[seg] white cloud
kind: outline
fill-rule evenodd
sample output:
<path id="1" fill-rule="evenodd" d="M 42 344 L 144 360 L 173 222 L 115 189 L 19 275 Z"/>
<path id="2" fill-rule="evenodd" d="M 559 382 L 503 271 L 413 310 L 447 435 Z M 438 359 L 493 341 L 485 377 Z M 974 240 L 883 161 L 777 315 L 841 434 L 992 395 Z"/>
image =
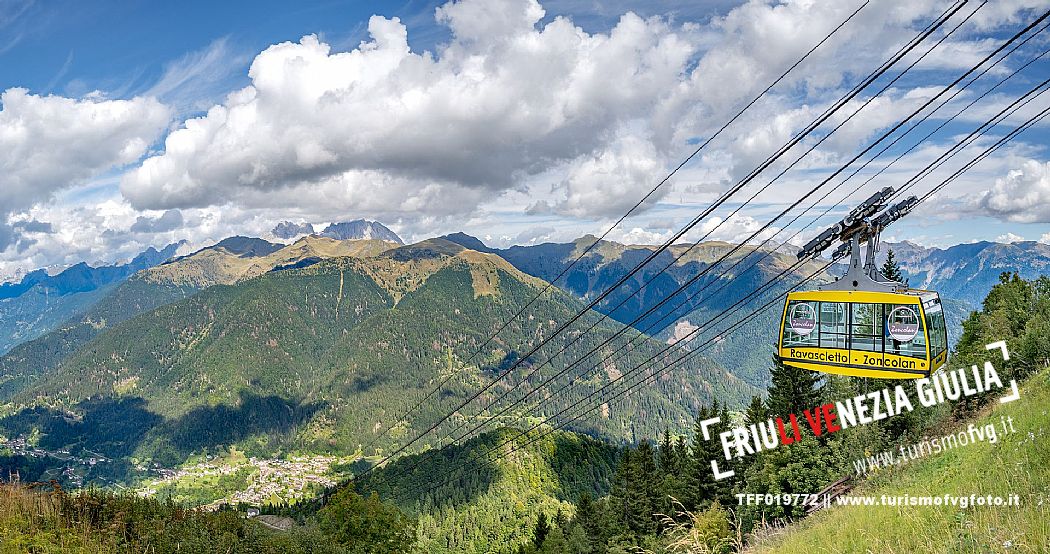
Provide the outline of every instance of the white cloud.
<path id="1" fill-rule="evenodd" d="M 190 52 L 166 64 L 162 76 L 146 90 L 137 96 L 158 98 L 166 104 L 173 107 L 180 115 L 206 110 L 217 101 L 222 99 L 231 87 L 230 81 L 246 67 L 251 58 L 233 51 L 226 36 L 212 42 L 206 47 L 198 51 Z"/>
<path id="2" fill-rule="evenodd" d="M 49 204 L 51 193 L 138 159 L 168 119 L 151 115 L 166 108 L 151 100 L 60 99 L 33 97 L 56 105 L 49 130 L 72 132 L 83 109 L 124 106 L 133 122 L 108 132 L 102 116 L 78 140 L 47 137 L 53 157 L 73 164 L 45 164 L 50 170 L 70 173 L 33 187 L 8 204 L 0 190 L 0 209 L 12 221 L 54 222 L 52 233 L 20 231 L 26 239 L 18 256 L 10 248 L 0 264 L 34 266 L 120 255 L 146 244 L 185 237 L 198 244 L 237 233 L 265 236 L 278 221 L 339 221 L 361 216 L 383 221 L 410 239 L 463 229 L 499 236 L 498 244 L 567 239 L 603 228 L 645 194 L 670 169 L 861 2 L 751 1 L 707 22 L 682 21 L 672 14 L 649 19 L 626 13 L 606 32 L 586 32 L 565 17 L 551 17 L 536 0 L 462 0 L 439 7 L 435 18 L 451 31 L 451 38 L 432 52 L 411 52 L 406 29 L 397 18 L 371 17 L 370 38 L 351 51 L 335 51 L 315 35 L 269 47 L 254 58 L 246 75 L 250 85 L 232 92 L 203 115 L 181 122 L 160 150 L 120 179 L 121 198 L 112 190 L 81 210 L 75 199 L 60 205 Z M 630 242 L 660 242 L 739 176 L 766 157 L 945 6 L 938 0 L 888 0 L 869 4 L 852 23 L 751 110 L 645 207 L 662 206 L 629 223 L 619 236 Z M 799 167 L 808 171 L 787 176 L 745 212 L 714 232 L 712 239 L 741 240 L 845 154 L 928 97 L 934 79 L 916 79 L 874 103 Z M 167 64 L 164 77 L 148 91 L 180 112 L 199 109 L 200 98 L 217 98 L 239 62 L 226 40 Z M 989 42 L 966 28 L 920 68 L 955 68 L 988 50 Z M 1047 0 L 1006 0 L 983 8 L 974 22 L 982 30 L 1022 20 L 1017 11 Z M 35 179 L 32 159 L 9 160 L 0 151 L 0 167 Z M 980 180 L 971 173 L 952 188 L 971 195 Z M 69 146 L 90 136 L 92 159 Z M 1007 163 L 1002 155 L 983 164 L 984 176 Z M 684 206 L 672 219 L 663 209 L 675 201 Z M 898 166 L 887 178 L 898 177 L 917 157 Z M 710 219 L 700 232 L 721 220 Z"/>
<path id="3" fill-rule="evenodd" d="M 653 144 L 624 130 L 621 135 L 603 151 L 594 156 L 581 157 L 571 163 L 568 169 L 568 175 L 557 187 L 564 196 L 555 206 L 544 200 L 535 203 L 530 211 L 540 213 L 549 211 L 577 217 L 616 216 L 628 211 L 648 190 L 643 186 L 654 181 L 654 177 L 664 170 L 665 158 L 655 151 Z M 664 194 L 655 194 L 647 200 L 643 208 L 653 205 Z M 668 185 L 663 193 L 670 189 Z"/>
<path id="4" fill-rule="evenodd" d="M 0 251 L 16 239 L 6 225 L 8 216 L 13 212 L 47 200 L 56 192 L 81 182 L 111 168 L 131 163 L 139 159 L 164 128 L 170 116 L 167 108 L 154 99 L 108 100 L 96 94 L 82 99 L 33 95 L 24 89 L 12 88 L 0 94 L 3 106 L 0 112 Z"/>
<path id="5" fill-rule="evenodd" d="M 1025 238 L 1011 232 L 1007 232 L 1007 233 L 1000 235 L 995 238 L 995 242 L 1010 244 L 1012 243 L 1025 241 Z"/>
<path id="6" fill-rule="evenodd" d="M 335 52 L 315 36 L 269 47 L 255 58 L 248 73 L 252 83 L 170 135 L 162 152 L 122 179 L 122 193 L 138 208 L 164 209 L 214 205 L 231 200 L 260 203 L 279 199 L 326 209 L 333 202 L 375 217 L 398 217 L 416 212 L 433 218 L 471 212 L 479 203 L 538 182 L 555 183 L 534 208 L 581 217 L 620 214 L 652 187 L 688 146 L 687 140 L 712 132 L 750 95 L 756 93 L 857 6 L 853 3 L 749 2 L 704 27 L 626 13 L 608 33 L 587 33 L 562 16 L 541 24 L 546 12 L 535 0 L 460 0 L 436 9 L 437 21 L 450 29 L 452 39 L 433 53 L 410 51 L 406 29 L 397 18 L 371 17 L 368 27 L 371 39 L 350 52 Z M 837 88 L 845 73 L 873 66 L 890 43 L 913 34 L 912 21 L 929 14 L 933 1 L 903 2 L 872 4 L 839 37 L 786 83 L 784 94 L 799 86 L 812 93 Z M 757 125 L 741 142 L 727 138 L 735 166 L 767 154 L 811 117 L 809 106 L 785 109 L 789 96 L 772 98 L 744 122 Z M 871 126 L 884 123 L 899 107 L 868 118 Z M 324 190 L 320 198 L 305 193 Z"/>
<path id="7" fill-rule="evenodd" d="M 736 243 L 742 242 L 757 232 L 766 223 L 753 217 L 737 214 L 726 219 L 721 217 L 712 217 L 705 220 L 677 241 L 683 244 L 701 241 L 722 241 Z M 609 235 L 609 239 L 628 244 L 662 244 L 677 234 L 678 229 L 665 228 L 661 229 L 634 227 L 629 230 L 615 231 Z M 776 235 L 780 228 L 775 226 L 771 226 L 758 234 L 750 243 L 757 245 L 766 239 Z M 767 247 L 774 247 L 780 244 L 779 240 L 773 240 Z M 780 240 L 788 238 L 784 235 Z"/>
<path id="8" fill-rule="evenodd" d="M 439 8 L 438 18 L 450 26 L 455 39 L 436 56 L 409 52 L 406 30 L 398 20 L 373 16 L 368 25 L 373 40 L 350 52 L 334 53 L 314 36 L 270 47 L 254 59 L 249 74 L 253 83 L 167 137 L 164 154 L 149 159 L 122 181 L 123 194 L 138 208 L 167 208 L 211 205 L 230 198 L 322 184 L 338 203 L 373 200 L 371 208 L 396 213 L 418 210 L 438 214 L 470 211 L 480 199 L 516 185 L 522 176 L 533 175 L 612 143 L 619 123 L 647 115 L 666 87 L 674 84 L 693 50 L 662 22 L 628 15 L 607 35 L 588 35 L 561 17 L 538 29 L 535 25 L 544 12 L 537 3 L 522 0 L 497 3 L 464 1 Z M 607 86 L 632 79 L 632 86 Z M 296 194 L 300 202 L 317 200 Z"/>
<path id="9" fill-rule="evenodd" d="M 17 253 L 12 249 L 0 257 L 0 280 L 40 267 L 61 268 L 83 261 L 96 265 L 129 259 L 150 246 L 160 247 L 183 240 L 189 241 L 181 253 L 195 250 L 236 234 L 265 237 L 273 224 L 270 213 L 229 205 L 165 212 L 141 211 L 134 209 L 115 192 L 106 198 L 83 204 L 69 203 L 39 204 L 15 216 L 20 221 L 39 223 L 31 226 L 36 232 L 19 231 L 30 240 L 22 239 L 23 250 Z M 40 228 L 39 222 L 54 222 L 50 231 Z M 183 220 L 181 225 L 174 225 L 179 217 Z M 73 190 L 78 194 L 85 186 Z"/>
<path id="10" fill-rule="evenodd" d="M 990 215 L 1008 221 L 1024 223 L 1050 223 L 1050 162 L 1044 163 L 1029 159 L 1017 169 L 1011 170 L 1003 177 L 998 178 L 993 186 L 978 197 L 977 204 Z"/>
<path id="11" fill-rule="evenodd" d="M 617 240 L 625 244 L 634 245 L 650 245 L 661 244 L 673 235 L 666 232 L 661 232 L 649 230 L 639 227 L 635 227 L 627 231 L 619 234 Z"/>

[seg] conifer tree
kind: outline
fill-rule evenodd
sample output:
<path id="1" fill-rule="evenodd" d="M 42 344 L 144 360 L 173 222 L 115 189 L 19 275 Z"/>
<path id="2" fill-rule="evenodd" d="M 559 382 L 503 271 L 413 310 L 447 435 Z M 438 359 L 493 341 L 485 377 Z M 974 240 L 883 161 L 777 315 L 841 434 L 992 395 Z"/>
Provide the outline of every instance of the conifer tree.
<path id="1" fill-rule="evenodd" d="M 704 406 L 699 410 L 694 428 L 694 436 L 691 454 L 688 467 L 685 498 L 681 499 L 684 505 L 691 510 L 703 508 L 716 497 L 716 487 L 711 469 L 711 460 L 720 459 L 721 455 L 721 449 L 715 436 L 711 434 L 711 440 L 705 440 L 702 430 L 701 422 L 716 415 L 715 408 Z"/>
<path id="2" fill-rule="evenodd" d="M 720 460 L 724 461 L 723 470 L 735 471 L 735 476 L 715 481 L 716 500 L 728 506 L 733 499 L 734 487 L 737 480 L 743 476 L 745 468 L 741 459 L 734 457 L 726 461 L 721 448 L 721 441 L 714 438 L 731 429 L 731 417 L 726 405 L 722 405 L 718 413 L 720 421 L 716 424 L 712 438 L 716 445 L 715 450 L 721 456 Z M 711 477 L 715 478 L 712 472 Z"/>
<path id="3" fill-rule="evenodd" d="M 568 543 L 563 531 L 560 527 L 554 526 L 550 531 L 545 538 L 543 545 L 539 552 L 543 554 L 565 554 L 568 550 Z"/>
<path id="4" fill-rule="evenodd" d="M 899 265 L 896 260 L 895 255 L 891 248 L 887 253 L 887 257 L 881 269 L 881 274 L 889 279 L 908 285 L 907 279 L 905 279 Z"/>
<path id="5" fill-rule="evenodd" d="M 669 431 L 665 430 L 659 451 L 659 459 L 660 463 L 659 474 L 661 495 L 659 501 L 655 507 L 658 513 L 672 517 L 676 512 L 673 500 L 682 501 L 684 483 L 683 478 L 678 440 L 671 437 Z"/>
<path id="6" fill-rule="evenodd" d="M 660 471 L 662 475 L 674 474 L 677 469 L 677 454 L 674 443 L 671 438 L 669 430 L 665 429 L 660 445 L 659 452 L 659 461 Z"/>
<path id="7" fill-rule="evenodd" d="M 748 423 L 756 423 L 768 419 L 768 412 L 765 404 L 762 398 L 756 395 L 752 397 L 751 401 L 745 412 L 745 416 Z"/>
<path id="8" fill-rule="evenodd" d="M 778 358 L 774 357 L 771 369 L 771 386 L 769 390 L 767 399 L 768 417 L 785 416 L 790 413 L 800 414 L 804 410 L 812 408 L 818 405 L 820 400 L 819 375 L 815 372 L 782 364 Z"/>
<path id="9" fill-rule="evenodd" d="M 654 515 L 662 503 L 662 489 L 659 485 L 660 483 L 657 464 L 654 450 L 648 441 L 643 441 L 638 448 L 635 458 L 637 465 L 633 497 L 635 501 L 635 506 L 633 510 L 635 530 L 644 535 L 655 531 L 655 520 Z"/>
<path id="10" fill-rule="evenodd" d="M 541 511 L 538 517 L 534 532 L 533 541 L 536 548 L 541 548 L 551 529 L 546 513 Z"/>
<path id="11" fill-rule="evenodd" d="M 582 526 L 578 525 L 574 525 L 568 534 L 567 539 L 567 551 L 576 554 L 589 554 L 594 551 Z"/>

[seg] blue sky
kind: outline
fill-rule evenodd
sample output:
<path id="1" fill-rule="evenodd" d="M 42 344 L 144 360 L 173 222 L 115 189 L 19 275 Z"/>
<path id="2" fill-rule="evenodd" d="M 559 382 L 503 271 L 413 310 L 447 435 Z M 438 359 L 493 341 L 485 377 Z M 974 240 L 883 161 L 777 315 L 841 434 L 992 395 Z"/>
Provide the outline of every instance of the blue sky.
<path id="1" fill-rule="evenodd" d="M 861 2 L 734 2 L 535 0 L 364 2 L 91 2 L 0 0 L 0 91 L 5 91 L 0 120 L 0 164 L 7 172 L 0 199 L 0 276 L 9 278 L 31 268 L 125 259 L 144 247 L 187 239 L 194 248 L 237 233 L 265 236 L 278 221 L 323 223 L 361 217 L 383 221 L 410 240 L 461 230 L 500 246 L 570 238 L 602 231 L 685 155 Z M 609 236 L 628 242 L 657 242 L 670 235 L 943 9 L 947 2 L 890 0 L 864 7 L 857 19 L 666 186 L 654 203 Z M 925 61 L 739 215 L 711 231 L 713 239 L 740 240 L 1047 7 L 1047 0 L 1003 0 L 983 7 Z M 977 240 L 1050 240 L 1050 176 L 1044 124 L 987 160 L 887 235 L 937 247 Z M 897 185 L 986 117 L 1050 73 L 1044 58 L 939 133 L 871 186 Z M 1050 44 L 1041 34 L 915 133 L 919 135 Z M 831 214 L 813 226 L 827 224 L 867 193 L 861 189 L 842 206 L 821 203 Z M 738 205 L 733 200 L 714 215 L 724 217 Z M 1046 106 L 1050 92 L 1030 107 Z"/>
<path id="2" fill-rule="evenodd" d="M 423 51 L 448 38 L 448 30 L 434 23 L 433 12 L 442 2 L 413 0 L 406 2 L 364 2 L 349 0 L 310 2 L 289 2 L 266 0 L 247 2 L 208 2 L 195 0 L 161 3 L 138 0 L 89 2 L 24 0 L 5 0 L 0 6 L 0 65 L 0 89 L 23 87 L 40 94 L 80 95 L 97 89 L 121 96 L 146 91 L 161 78 L 168 66 L 224 40 L 231 54 L 223 83 L 228 91 L 248 83 L 244 70 L 254 55 L 273 43 L 299 40 L 303 35 L 316 34 L 337 47 L 348 50 L 367 37 L 366 22 L 373 13 L 399 17 L 408 26 L 411 47 Z M 646 16 L 670 14 L 702 21 L 725 12 L 738 2 L 625 1 L 600 3 L 567 1 L 544 3 L 553 15 L 567 15 L 587 30 L 607 31 L 626 10 Z"/>

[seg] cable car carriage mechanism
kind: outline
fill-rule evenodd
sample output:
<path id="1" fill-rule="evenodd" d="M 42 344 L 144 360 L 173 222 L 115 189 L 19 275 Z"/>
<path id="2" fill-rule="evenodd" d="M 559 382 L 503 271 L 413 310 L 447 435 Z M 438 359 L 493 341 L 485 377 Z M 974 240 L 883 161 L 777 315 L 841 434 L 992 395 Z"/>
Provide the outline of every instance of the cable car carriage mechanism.
<path id="1" fill-rule="evenodd" d="M 850 376 L 905 379 L 927 377 L 947 362 L 947 338 L 944 314 L 938 293 L 931 291 L 911 289 L 905 284 L 886 278 L 875 265 L 880 232 L 918 205 L 918 199 L 912 196 L 892 206 L 876 217 L 871 217 L 884 208 L 894 189 L 887 186 L 857 207 L 840 222 L 817 236 L 798 253 L 799 260 L 814 259 L 838 240 L 842 242 L 832 259 L 840 259 L 848 253 L 850 257 L 848 269 L 842 277 L 813 291 L 790 292 L 785 302 L 777 347 L 777 358 L 785 365 L 816 371 Z M 866 251 L 862 261 L 861 244 L 866 244 Z"/>

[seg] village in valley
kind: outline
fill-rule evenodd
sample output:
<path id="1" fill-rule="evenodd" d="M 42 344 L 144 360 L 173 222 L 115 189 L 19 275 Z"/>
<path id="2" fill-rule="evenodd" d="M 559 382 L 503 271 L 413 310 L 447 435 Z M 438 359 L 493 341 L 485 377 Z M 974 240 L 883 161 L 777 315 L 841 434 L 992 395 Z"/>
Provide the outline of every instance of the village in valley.
<path id="1" fill-rule="evenodd" d="M 232 449 L 229 453 L 220 457 L 209 457 L 199 462 L 173 470 L 162 470 L 157 478 L 148 481 L 136 491 L 140 496 L 170 498 L 178 502 L 202 504 L 206 509 L 216 509 L 224 505 L 264 506 L 268 504 L 295 503 L 315 495 L 326 488 L 333 487 L 344 477 L 340 467 L 347 467 L 356 457 L 318 456 L 290 456 L 284 459 L 268 459 L 245 456 L 242 452 Z M 210 490 L 210 494 L 201 494 L 204 489 Z"/>

